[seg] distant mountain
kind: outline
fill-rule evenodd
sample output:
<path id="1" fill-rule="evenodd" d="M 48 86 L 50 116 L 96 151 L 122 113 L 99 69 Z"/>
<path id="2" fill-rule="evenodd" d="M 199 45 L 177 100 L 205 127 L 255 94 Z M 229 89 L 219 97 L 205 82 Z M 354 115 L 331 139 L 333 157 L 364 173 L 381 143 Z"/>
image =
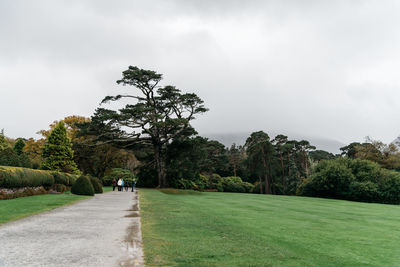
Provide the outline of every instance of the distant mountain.
<path id="1" fill-rule="evenodd" d="M 293 134 L 286 134 L 289 139 L 301 141 L 299 140 L 305 140 L 309 141 L 311 145 L 316 146 L 316 148 L 320 150 L 324 150 L 334 154 L 340 154 L 340 148 L 346 145 L 336 140 L 316 137 L 310 137 Z M 250 135 L 250 133 L 219 133 L 217 134 L 202 134 L 200 135 L 210 139 L 219 141 L 227 147 L 230 147 L 234 143 L 237 145 L 244 145 L 245 141 Z M 279 133 L 271 132 L 267 132 L 271 139 L 273 139 Z"/>
<path id="2" fill-rule="evenodd" d="M 400 136 L 398 136 L 398 137 L 390 143 L 397 145 L 399 148 L 400 146 Z"/>

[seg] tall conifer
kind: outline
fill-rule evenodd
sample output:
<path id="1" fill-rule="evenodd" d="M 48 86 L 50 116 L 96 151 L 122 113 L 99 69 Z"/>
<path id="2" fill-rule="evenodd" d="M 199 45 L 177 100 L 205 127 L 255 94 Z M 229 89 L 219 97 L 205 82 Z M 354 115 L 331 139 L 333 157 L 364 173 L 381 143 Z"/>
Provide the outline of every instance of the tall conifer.
<path id="1" fill-rule="evenodd" d="M 42 155 L 43 159 L 42 165 L 42 169 L 53 170 L 71 173 L 78 173 L 77 165 L 73 160 L 73 155 L 72 144 L 70 140 L 67 136 L 67 132 L 65 127 L 64 122 L 60 122 L 52 131 L 47 140 L 44 146 Z"/>
<path id="2" fill-rule="evenodd" d="M 4 135 L 4 130 L 3 128 L 0 132 L 0 151 L 4 150 L 9 147 Z"/>

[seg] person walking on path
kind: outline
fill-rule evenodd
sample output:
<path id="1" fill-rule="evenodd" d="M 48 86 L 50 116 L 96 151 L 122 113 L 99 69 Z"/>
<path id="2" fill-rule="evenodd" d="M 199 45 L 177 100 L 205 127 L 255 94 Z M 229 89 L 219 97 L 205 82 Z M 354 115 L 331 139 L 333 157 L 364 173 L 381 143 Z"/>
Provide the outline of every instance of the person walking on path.
<path id="1" fill-rule="evenodd" d="M 123 184 L 123 180 L 120 178 L 118 181 L 118 191 L 122 191 L 121 190 Z"/>
<path id="2" fill-rule="evenodd" d="M 131 183 L 132 191 L 130 192 L 134 192 L 135 182 L 136 181 L 132 179 L 132 183 L 131 181 L 132 185 Z"/>
<path id="3" fill-rule="evenodd" d="M 115 191 L 115 189 L 117 182 L 115 178 L 114 177 L 112 181 L 113 191 Z"/>
<path id="4" fill-rule="evenodd" d="M 122 179 L 121 178 L 122 183 L 121 184 L 121 190 L 122 192 L 125 184 L 125 181 Z"/>
<path id="5" fill-rule="evenodd" d="M 130 180 L 126 179 L 125 184 L 125 190 L 127 193 L 129 185 L 129 181 Z"/>

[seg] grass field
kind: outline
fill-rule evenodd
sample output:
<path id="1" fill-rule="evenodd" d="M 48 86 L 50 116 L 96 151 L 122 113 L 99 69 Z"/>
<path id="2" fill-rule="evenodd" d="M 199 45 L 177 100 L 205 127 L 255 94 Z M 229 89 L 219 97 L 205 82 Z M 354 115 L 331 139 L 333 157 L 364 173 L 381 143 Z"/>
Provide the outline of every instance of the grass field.
<path id="1" fill-rule="evenodd" d="M 299 197 L 227 193 L 203 193 L 172 190 L 160 191 L 140 188 L 140 201 L 143 239 L 146 262 L 149 266 L 168 266 L 172 265 L 187 266 L 400 266 L 400 206 L 390 205 L 361 203 L 337 200 Z"/>

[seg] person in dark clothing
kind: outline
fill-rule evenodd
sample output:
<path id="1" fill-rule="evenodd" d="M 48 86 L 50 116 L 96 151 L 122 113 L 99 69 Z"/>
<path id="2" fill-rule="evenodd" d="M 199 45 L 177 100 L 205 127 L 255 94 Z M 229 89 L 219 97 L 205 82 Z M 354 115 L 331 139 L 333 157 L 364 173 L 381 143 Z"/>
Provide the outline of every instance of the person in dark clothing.
<path id="1" fill-rule="evenodd" d="M 129 184 L 129 180 L 128 179 L 125 181 L 124 188 L 125 186 L 125 191 L 128 191 Z"/>
<path id="2" fill-rule="evenodd" d="M 131 184 L 132 190 L 131 192 L 134 192 L 135 182 L 135 180 L 132 180 Z"/>
<path id="3" fill-rule="evenodd" d="M 114 177 L 112 181 L 113 191 L 115 191 L 115 189 L 117 182 L 115 178 Z"/>

